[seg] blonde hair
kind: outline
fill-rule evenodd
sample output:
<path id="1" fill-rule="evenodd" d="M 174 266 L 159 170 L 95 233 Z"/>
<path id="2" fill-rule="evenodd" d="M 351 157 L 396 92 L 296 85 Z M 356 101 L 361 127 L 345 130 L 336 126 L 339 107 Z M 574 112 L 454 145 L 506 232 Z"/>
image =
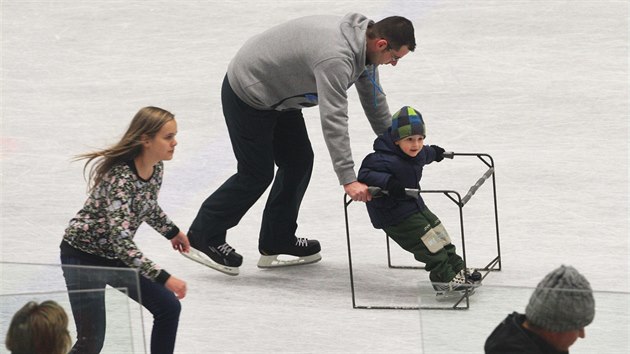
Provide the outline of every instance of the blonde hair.
<path id="1" fill-rule="evenodd" d="M 72 344 L 68 328 L 68 317 L 65 311 L 59 304 L 54 301 L 45 301 L 38 305 L 36 301 L 31 301 L 24 305 L 13 317 L 9 328 L 7 332 L 5 343 L 7 349 L 15 354 L 25 353 L 40 354 L 66 354 L 70 349 Z"/>
<path id="2" fill-rule="evenodd" d="M 106 174 L 115 164 L 133 159 L 142 153 L 142 140 L 147 138 L 152 139 L 160 130 L 165 124 L 175 118 L 173 114 L 163 109 L 149 106 L 140 109 L 133 118 L 126 132 L 118 143 L 108 148 L 93 152 L 76 155 L 75 160 L 87 160 L 84 166 L 84 176 L 89 164 L 94 161 L 94 163 L 89 170 L 88 181 L 88 190 L 91 191 L 101 182 Z"/>

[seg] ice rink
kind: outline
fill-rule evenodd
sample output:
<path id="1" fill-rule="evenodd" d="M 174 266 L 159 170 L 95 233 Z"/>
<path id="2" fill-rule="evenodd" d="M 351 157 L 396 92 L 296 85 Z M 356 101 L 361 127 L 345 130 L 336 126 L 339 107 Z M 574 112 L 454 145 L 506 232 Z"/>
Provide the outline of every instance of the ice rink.
<path id="1" fill-rule="evenodd" d="M 495 160 L 502 271 L 490 273 L 466 311 L 361 310 L 352 308 L 342 193 L 322 137 L 317 108 L 303 110 L 316 157 L 312 180 L 300 212 L 298 235 L 320 240 L 323 260 L 317 264 L 274 270 L 258 270 L 257 238 L 266 194 L 228 234 L 227 241 L 245 257 L 240 276 L 229 277 L 190 261 L 170 249 L 171 244 L 145 225 L 135 237 L 142 250 L 162 267 L 188 282 L 189 294 L 183 301 L 176 353 L 482 353 L 485 338 L 510 310 L 523 311 L 530 290 L 551 270 L 562 264 L 575 266 L 601 295 L 593 328 L 622 332 L 609 338 L 597 332 L 577 342 L 570 353 L 629 353 L 628 302 L 629 285 L 629 142 L 628 1 L 451 0 L 439 1 L 209 1 L 1 0 L 1 163 L 0 228 L 2 262 L 59 264 L 59 243 L 69 219 L 81 208 L 87 196 L 81 162 L 72 162 L 73 155 L 110 145 L 119 139 L 138 108 L 153 104 L 176 114 L 179 140 L 174 159 L 166 163 L 160 204 L 180 228 L 187 230 L 203 200 L 235 172 L 235 164 L 221 111 L 220 88 L 229 61 L 247 38 L 281 22 L 305 15 L 359 12 L 375 20 L 398 14 L 413 20 L 418 48 L 394 66 L 381 67 L 381 82 L 392 112 L 407 104 L 421 111 L 428 127 L 427 144 L 437 144 L 450 151 L 489 153 Z M 429 276 L 422 270 L 390 270 L 387 265 L 384 233 L 370 227 L 363 204 L 350 204 L 354 269 L 359 301 L 417 306 L 417 293 Z M 469 266 L 483 266 L 496 252 L 491 216 L 491 187 L 485 184 L 466 207 L 466 249 Z M 476 161 L 456 158 L 425 167 L 423 189 L 454 189 L 465 193 L 486 169 Z M 14 265 L 2 268 L 2 294 L 64 290 L 63 280 L 58 272 L 35 274 Z M 353 154 L 357 166 L 370 150 L 374 137 L 355 92 L 351 87 L 349 114 Z M 444 222 L 461 250 L 457 222 L 451 201 L 427 197 L 427 204 Z M 393 257 L 397 263 L 414 265 L 413 258 L 392 246 Z M 0 353 L 5 353 L 4 334 L 10 318 L 3 314 Z M 144 331 L 148 339 L 152 317 L 144 311 Z M 24 278 L 22 290 L 9 280 Z M 513 296 L 499 295 L 514 286 Z"/>

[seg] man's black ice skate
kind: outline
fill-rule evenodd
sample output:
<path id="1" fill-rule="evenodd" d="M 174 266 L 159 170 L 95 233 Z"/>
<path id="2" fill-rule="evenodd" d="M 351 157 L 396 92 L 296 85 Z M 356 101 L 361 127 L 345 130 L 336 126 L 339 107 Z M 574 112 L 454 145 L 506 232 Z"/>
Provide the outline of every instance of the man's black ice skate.
<path id="1" fill-rule="evenodd" d="M 475 288 L 479 286 L 479 284 L 475 284 L 474 282 L 464 275 L 464 271 L 460 271 L 450 282 L 444 283 L 433 282 L 433 287 L 436 291 L 436 296 L 439 298 L 446 298 L 454 296 L 471 295 L 475 292 Z"/>
<path id="2" fill-rule="evenodd" d="M 203 240 L 198 240 L 190 231 L 188 236 L 191 246 L 189 253 L 181 253 L 186 257 L 199 263 L 229 275 L 235 276 L 239 274 L 239 268 L 243 261 L 243 257 L 235 251 L 235 249 L 225 242 L 219 245 L 209 245 Z"/>
<path id="3" fill-rule="evenodd" d="M 261 256 L 258 263 L 258 268 L 271 268 L 314 263 L 320 261 L 322 257 L 320 256 L 321 246 L 317 240 L 309 240 L 306 238 L 297 238 L 295 244 L 281 249 L 271 250 L 267 250 L 259 249 Z M 294 256 L 286 259 L 279 259 L 278 256 Z"/>

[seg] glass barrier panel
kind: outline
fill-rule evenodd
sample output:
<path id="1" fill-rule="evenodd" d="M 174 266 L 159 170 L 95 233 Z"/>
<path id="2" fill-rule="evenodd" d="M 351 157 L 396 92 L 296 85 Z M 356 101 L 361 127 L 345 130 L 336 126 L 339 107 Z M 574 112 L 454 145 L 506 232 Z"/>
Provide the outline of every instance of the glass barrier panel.
<path id="1" fill-rule="evenodd" d="M 66 311 L 69 321 L 68 327 L 73 344 L 77 337 L 76 328 L 70 303 L 70 295 L 79 296 L 86 298 L 104 298 L 104 302 L 106 317 L 106 328 L 104 344 L 101 353 L 146 353 L 142 312 L 142 306 L 127 295 L 132 294 L 137 294 L 139 290 L 138 274 L 135 270 L 122 268 L 69 266 L 37 264 L 11 263 L 0 263 L 0 273 L 2 277 L 0 292 L 0 353 L 6 353 L 5 341 L 7 332 L 13 315 L 29 301 L 40 303 L 47 300 L 52 300 L 58 303 Z M 77 276 L 85 284 L 91 284 L 108 281 L 117 287 L 108 286 L 104 288 L 84 288 L 77 290 L 67 291 L 64 274 Z"/>

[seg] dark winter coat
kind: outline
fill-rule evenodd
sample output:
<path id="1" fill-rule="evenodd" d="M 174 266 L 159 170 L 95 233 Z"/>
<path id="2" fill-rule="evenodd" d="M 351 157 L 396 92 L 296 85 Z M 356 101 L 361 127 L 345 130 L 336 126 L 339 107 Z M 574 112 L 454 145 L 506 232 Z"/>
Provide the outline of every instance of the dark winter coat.
<path id="1" fill-rule="evenodd" d="M 564 354 L 569 353 L 558 351 L 536 334 L 524 328 L 522 325 L 526 319 L 525 315 L 514 312 L 504 319 L 489 336 L 486 341 L 484 348 L 486 354 L 504 354 L 509 353 L 520 354 Z"/>
<path id="2" fill-rule="evenodd" d="M 389 179 L 395 177 L 404 188 L 420 189 L 419 185 L 422 175 L 424 165 L 431 163 L 435 160 L 436 152 L 433 147 L 425 145 L 416 157 L 407 156 L 393 141 L 388 132 L 377 137 L 373 144 L 374 152 L 366 156 L 359 171 L 357 180 L 370 186 L 375 186 L 386 190 Z M 426 205 L 421 197 L 417 199 L 412 198 L 398 199 L 387 196 L 374 198 L 366 203 L 368 212 L 373 226 L 380 229 L 398 224 L 411 215 L 425 209 Z"/>

